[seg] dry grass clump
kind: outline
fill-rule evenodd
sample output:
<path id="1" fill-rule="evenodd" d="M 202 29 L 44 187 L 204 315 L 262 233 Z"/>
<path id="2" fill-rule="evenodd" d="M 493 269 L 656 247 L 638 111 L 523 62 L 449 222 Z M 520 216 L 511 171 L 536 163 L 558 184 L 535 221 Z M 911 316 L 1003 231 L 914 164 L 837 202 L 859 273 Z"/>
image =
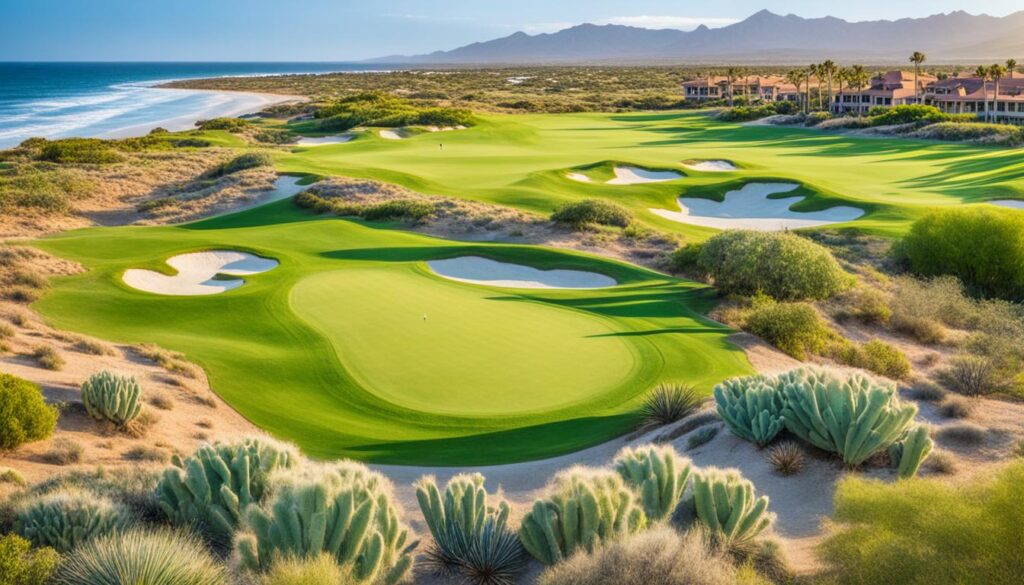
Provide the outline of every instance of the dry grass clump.
<path id="1" fill-rule="evenodd" d="M 789 476 L 799 473 L 804 467 L 806 460 L 806 456 L 802 447 L 794 441 L 784 441 L 770 448 L 768 452 L 768 459 L 778 473 L 784 476 Z"/>
<path id="2" fill-rule="evenodd" d="M 924 468 L 939 474 L 952 475 L 957 472 L 957 467 L 955 457 L 946 451 L 936 449 L 931 452 L 923 464 Z"/>
<path id="3" fill-rule="evenodd" d="M 269 572 L 260 577 L 258 585 L 357 585 L 361 582 L 355 577 L 349 565 L 341 565 L 331 556 L 324 553 L 313 558 L 305 559 L 286 557 L 275 561 Z"/>
<path id="4" fill-rule="evenodd" d="M 850 319 L 863 323 L 873 325 L 883 325 L 888 324 L 892 316 L 892 309 L 890 308 L 891 298 L 880 290 L 863 285 L 839 294 L 835 300 L 837 308 L 832 315 L 840 322 Z"/>
<path id="5" fill-rule="evenodd" d="M 50 447 L 42 456 L 43 461 L 50 464 L 57 465 L 67 465 L 81 462 L 84 451 L 84 447 L 79 443 L 73 440 L 65 438 L 54 439 Z"/>
<path id="6" fill-rule="evenodd" d="M 932 402 L 940 402 L 949 394 L 939 385 L 929 380 L 923 378 L 914 381 L 912 385 L 907 390 L 908 396 L 914 400 Z"/>
<path id="7" fill-rule="evenodd" d="M 27 483 L 21 473 L 14 469 L 8 467 L 0 466 L 0 484 L 9 483 L 24 487 Z"/>
<path id="8" fill-rule="evenodd" d="M 168 371 L 185 377 L 194 379 L 198 377 L 198 369 L 186 360 L 183 354 L 161 348 L 158 346 L 150 344 L 142 344 L 133 347 L 134 351 L 140 356 L 153 362 Z"/>
<path id="9" fill-rule="evenodd" d="M 977 405 L 970 399 L 958 396 L 949 396 L 939 404 L 939 411 L 941 415 L 947 418 L 957 418 L 961 419 L 970 417 Z"/>
<path id="10" fill-rule="evenodd" d="M 643 418 L 640 430 L 648 430 L 679 421 L 693 413 L 700 405 L 705 400 L 692 385 L 672 383 L 664 383 L 657 386 L 646 396 L 640 412 Z"/>
<path id="11" fill-rule="evenodd" d="M 98 340 L 77 336 L 72 346 L 75 351 L 87 354 L 101 356 L 114 356 L 118 354 L 111 346 Z"/>
<path id="12" fill-rule="evenodd" d="M 134 461 L 165 463 L 170 460 L 170 454 L 164 449 L 156 446 L 144 445 L 139 445 L 131 448 L 124 452 L 123 458 L 127 460 Z"/>
<path id="13" fill-rule="evenodd" d="M 157 393 L 149 395 L 148 401 L 150 404 L 159 409 L 168 411 L 174 409 L 175 402 L 167 393 Z"/>
<path id="14" fill-rule="evenodd" d="M 736 570 L 728 559 L 716 552 L 702 533 L 695 531 L 680 534 L 667 526 L 648 530 L 631 537 L 608 543 L 590 554 L 580 553 L 546 570 L 539 578 L 538 585 L 604 585 L 613 583 L 617 585 L 737 585 Z"/>
<path id="15" fill-rule="evenodd" d="M 976 447 L 985 443 L 989 432 L 984 428 L 976 424 L 964 422 L 943 426 L 936 434 L 940 441 L 964 447 Z"/>
<path id="16" fill-rule="evenodd" d="M 66 363 L 64 359 L 58 350 L 52 346 L 46 345 L 37 345 L 32 350 L 31 356 L 43 368 L 51 370 L 61 370 Z"/>
<path id="17" fill-rule="evenodd" d="M 987 395 L 1003 391 L 1009 388 L 1010 382 L 1002 376 L 993 360 L 988 357 L 964 353 L 951 359 L 948 366 L 940 374 L 945 385 L 954 391 L 962 395 L 974 397 Z"/>

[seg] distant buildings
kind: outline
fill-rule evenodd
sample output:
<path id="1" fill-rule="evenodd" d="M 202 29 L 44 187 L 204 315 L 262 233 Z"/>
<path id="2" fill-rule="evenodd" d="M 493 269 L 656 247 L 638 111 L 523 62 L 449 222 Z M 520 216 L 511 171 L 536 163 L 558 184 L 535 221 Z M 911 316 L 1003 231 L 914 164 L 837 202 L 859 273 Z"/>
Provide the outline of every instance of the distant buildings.
<path id="1" fill-rule="evenodd" d="M 1024 123 L 1024 76 L 1004 77 L 999 80 L 997 96 L 995 81 L 972 77 L 953 77 L 942 80 L 924 73 L 918 74 L 916 88 L 914 71 L 893 70 L 876 76 L 863 88 L 840 87 L 837 80 L 833 80 L 833 98 L 830 110 L 834 113 L 865 114 L 872 108 L 921 103 L 934 106 L 944 112 L 954 114 L 973 114 L 993 122 Z M 682 86 L 686 100 L 701 101 L 728 100 L 730 87 L 734 98 L 750 96 L 752 101 L 774 102 L 785 101 L 801 101 L 807 89 L 807 81 L 798 87 L 780 76 L 736 76 L 730 81 L 727 76 L 713 76 L 684 82 Z M 816 97 L 810 103 L 815 105 L 818 91 L 827 91 L 827 87 L 819 83 L 818 78 L 811 77 L 809 83 Z"/>

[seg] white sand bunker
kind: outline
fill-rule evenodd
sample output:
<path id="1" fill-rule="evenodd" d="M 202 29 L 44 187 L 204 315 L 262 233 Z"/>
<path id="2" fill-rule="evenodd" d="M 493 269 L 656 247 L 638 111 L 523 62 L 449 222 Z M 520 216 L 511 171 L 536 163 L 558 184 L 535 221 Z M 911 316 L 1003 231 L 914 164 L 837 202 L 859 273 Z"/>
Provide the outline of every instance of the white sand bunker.
<path id="1" fill-rule="evenodd" d="M 684 167 L 694 170 L 704 172 L 728 172 L 738 170 L 738 168 L 732 162 L 725 160 L 706 160 L 702 161 L 693 161 L 688 163 L 684 163 Z"/>
<path id="2" fill-rule="evenodd" d="M 167 264 L 177 270 L 177 274 L 170 276 L 149 270 L 139 269 L 127 269 L 122 277 L 125 283 L 136 289 L 157 294 L 180 296 L 191 296 L 216 294 L 237 288 L 244 284 L 244 280 L 215 278 L 219 275 L 242 276 L 265 272 L 274 268 L 279 264 L 276 260 L 263 258 L 243 252 L 218 250 L 177 255 L 168 259 Z"/>
<path id="3" fill-rule="evenodd" d="M 840 206 L 821 211 L 807 212 L 796 212 L 788 209 L 804 197 L 798 196 L 769 200 L 769 195 L 789 192 L 799 188 L 798 184 L 778 183 L 748 183 L 740 189 L 727 192 L 722 202 L 699 198 L 679 198 L 680 212 L 652 208 L 651 213 L 679 222 L 720 229 L 748 229 L 766 231 L 806 228 L 851 221 L 862 216 L 864 211 L 854 207 Z"/>
<path id="4" fill-rule="evenodd" d="M 349 133 L 340 135 L 317 137 L 301 137 L 296 143 L 296 145 L 309 147 L 325 145 L 346 143 L 352 140 L 356 135 Z"/>
<path id="5" fill-rule="evenodd" d="M 673 171 L 655 171 L 644 169 L 637 167 L 620 167 L 616 166 L 613 170 L 615 177 L 607 182 L 606 184 L 623 185 L 649 183 L 670 181 L 682 178 L 683 174 Z"/>
<path id="6" fill-rule="evenodd" d="M 557 289 L 591 289 L 615 286 L 618 282 L 604 274 L 573 270 L 542 270 L 528 266 L 501 262 L 481 257 L 468 256 L 456 258 L 428 261 L 428 265 L 436 274 L 456 281 L 510 288 Z"/>
<path id="7" fill-rule="evenodd" d="M 573 172 L 567 174 L 566 177 L 574 181 L 587 183 L 592 182 L 592 179 L 588 176 L 584 174 L 580 173 Z"/>
<path id="8" fill-rule="evenodd" d="M 407 130 L 399 128 L 401 129 L 383 129 L 378 132 L 381 138 L 389 140 L 401 140 L 409 137 L 411 135 Z"/>
<path id="9" fill-rule="evenodd" d="M 1024 200 L 992 200 L 987 202 L 987 203 L 998 206 L 1008 208 L 1020 210 L 1024 210 Z"/>

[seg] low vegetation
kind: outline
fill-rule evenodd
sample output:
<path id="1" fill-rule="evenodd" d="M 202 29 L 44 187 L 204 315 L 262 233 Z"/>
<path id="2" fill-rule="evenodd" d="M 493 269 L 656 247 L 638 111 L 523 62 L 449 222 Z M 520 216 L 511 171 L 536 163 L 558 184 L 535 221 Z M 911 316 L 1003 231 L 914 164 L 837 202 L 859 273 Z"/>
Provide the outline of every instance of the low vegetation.
<path id="1" fill-rule="evenodd" d="M 120 428 L 124 429 L 138 417 L 141 412 L 142 402 L 142 391 L 141 387 L 134 377 L 116 375 L 106 370 L 91 376 L 81 385 L 81 398 L 89 415 L 96 420 L 109 422 Z"/>
<path id="2" fill-rule="evenodd" d="M 587 199 L 573 203 L 568 203 L 558 208 L 551 216 L 552 221 L 568 225 L 578 229 L 591 225 L 608 226 L 623 228 L 628 227 L 633 220 L 632 213 L 617 204 L 598 199 Z"/>
<path id="3" fill-rule="evenodd" d="M 14 534 L 0 535 L 0 583 L 7 585 L 48 585 L 60 562 L 60 555 L 51 548 L 46 547 L 33 549 L 30 542 Z"/>
<path id="4" fill-rule="evenodd" d="M 705 400 L 693 386 L 674 383 L 663 383 L 655 387 L 645 398 L 641 410 L 643 421 L 641 429 L 646 430 L 670 424 L 679 421 L 693 413 L 700 405 Z"/>
<path id="5" fill-rule="evenodd" d="M 17 512 L 16 527 L 19 534 L 37 546 L 49 546 L 62 553 L 66 553 L 95 538 L 115 534 L 124 529 L 132 519 L 128 511 L 122 504 L 80 490 L 66 489 L 40 495 L 29 499 L 22 503 Z"/>
<path id="6" fill-rule="evenodd" d="M 58 585 L 100 584 L 105 585 L 147 584 L 222 585 L 227 581 L 227 572 L 201 544 L 198 540 L 185 534 L 162 530 L 153 531 L 133 530 L 126 533 L 97 539 L 78 548 L 65 560 L 60 569 L 57 580 Z"/>
<path id="7" fill-rule="evenodd" d="M 367 202 L 352 202 L 339 198 L 328 198 L 306 191 L 296 196 L 294 200 L 295 204 L 303 208 L 309 209 L 317 213 L 332 213 L 339 216 L 356 217 L 370 221 L 401 221 L 416 222 L 421 221 L 435 213 L 436 207 L 432 202 L 420 199 L 396 199 L 371 203 Z"/>
<path id="8" fill-rule="evenodd" d="M 344 131 L 360 126 L 382 127 L 425 126 L 450 127 L 461 126 L 470 126 L 474 124 L 472 112 L 467 109 L 447 107 L 425 107 L 399 97 L 384 92 L 367 92 L 345 97 L 319 108 L 314 115 L 319 121 L 318 128 L 327 131 Z"/>
<path id="9" fill-rule="evenodd" d="M 57 408 L 46 404 L 40 388 L 34 384 L 10 374 L 0 373 L 0 452 L 10 451 L 25 443 L 48 438 L 55 430 L 58 417 Z"/>

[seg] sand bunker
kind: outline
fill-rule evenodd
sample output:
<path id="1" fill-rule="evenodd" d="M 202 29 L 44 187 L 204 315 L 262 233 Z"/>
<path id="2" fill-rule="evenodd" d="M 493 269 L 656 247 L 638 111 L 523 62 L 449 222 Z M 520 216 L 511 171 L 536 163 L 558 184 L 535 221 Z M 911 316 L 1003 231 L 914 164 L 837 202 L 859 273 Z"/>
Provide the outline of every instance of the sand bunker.
<path id="1" fill-rule="evenodd" d="M 190 296 L 216 294 L 237 288 L 244 284 L 244 280 L 215 278 L 219 275 L 241 276 L 265 272 L 274 268 L 279 264 L 276 260 L 263 258 L 243 252 L 218 250 L 177 255 L 167 259 L 167 264 L 177 270 L 177 274 L 171 276 L 145 269 L 130 269 L 125 271 L 123 278 L 125 283 L 136 289 L 161 295 Z"/>
<path id="2" fill-rule="evenodd" d="M 352 140 L 355 136 L 352 134 L 344 134 L 340 135 L 319 137 L 301 137 L 295 144 L 299 146 L 308 146 L 306 147 L 326 145 L 346 143 Z"/>
<path id="3" fill-rule="evenodd" d="M 1007 208 L 1020 210 L 1024 210 L 1024 200 L 993 200 L 986 202 L 994 205 Z"/>
<path id="4" fill-rule="evenodd" d="M 383 129 L 379 131 L 380 137 L 384 139 L 391 140 L 401 140 L 406 138 L 410 135 L 406 130 L 402 129 Z"/>
<path id="5" fill-rule="evenodd" d="M 674 180 L 682 178 L 683 174 L 673 171 L 653 171 L 636 167 L 620 167 L 616 166 L 613 170 L 615 178 L 608 181 L 606 184 L 623 185 L 662 182 Z"/>
<path id="6" fill-rule="evenodd" d="M 679 222 L 721 229 L 748 229 L 766 231 L 806 228 L 851 221 L 862 216 L 864 211 L 855 207 L 840 206 L 821 211 L 807 212 L 796 212 L 788 209 L 804 197 L 798 196 L 769 200 L 769 195 L 796 190 L 800 185 L 783 183 L 749 183 L 740 189 L 727 192 L 722 202 L 698 198 L 679 198 L 680 212 L 651 208 L 651 213 Z"/>
<path id="7" fill-rule="evenodd" d="M 580 173 L 569 173 L 565 176 L 571 180 L 588 183 L 593 181 L 590 177 L 584 174 Z"/>
<path id="8" fill-rule="evenodd" d="M 481 257 L 469 256 L 449 259 L 428 261 L 429 267 L 438 275 L 457 281 L 494 286 L 513 288 L 576 289 L 591 289 L 615 286 L 617 282 L 610 277 L 597 273 L 573 270 L 542 270 L 527 266 L 501 262 Z"/>
<path id="9" fill-rule="evenodd" d="M 689 163 L 684 163 L 684 167 L 694 170 L 704 172 L 728 172 L 738 170 L 738 168 L 732 162 L 724 160 L 706 160 L 702 161 L 696 161 Z"/>

